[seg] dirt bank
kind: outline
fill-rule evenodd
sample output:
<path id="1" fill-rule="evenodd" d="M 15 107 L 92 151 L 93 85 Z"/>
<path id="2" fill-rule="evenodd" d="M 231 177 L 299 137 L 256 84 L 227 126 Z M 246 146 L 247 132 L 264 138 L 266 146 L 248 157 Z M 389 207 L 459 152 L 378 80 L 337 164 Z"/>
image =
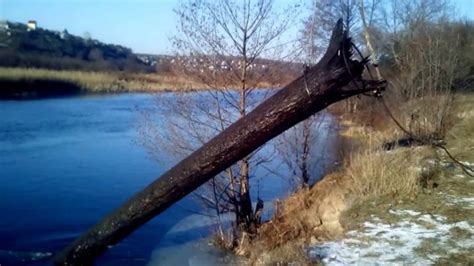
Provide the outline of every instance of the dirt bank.
<path id="1" fill-rule="evenodd" d="M 383 130 L 370 128 L 346 120 L 341 134 L 346 140 L 344 161 L 338 171 L 327 176 L 313 187 L 300 190 L 282 202 L 276 203 L 277 211 L 273 219 L 261 227 L 257 240 L 244 250 L 254 265 L 270 265 L 292 263 L 303 265 L 318 263 L 329 265 L 393 263 L 408 264 L 437 264 L 454 263 L 465 264 L 474 263 L 474 256 L 470 252 L 474 247 L 474 179 L 453 162 L 442 150 L 426 146 L 395 147 L 392 151 L 384 149 L 384 144 L 404 137 L 393 125 L 387 125 Z M 474 167 L 474 157 L 468 151 L 474 148 L 474 116 L 472 110 L 474 95 L 457 95 L 451 120 L 454 125 L 446 135 L 447 148 L 466 165 Z"/>

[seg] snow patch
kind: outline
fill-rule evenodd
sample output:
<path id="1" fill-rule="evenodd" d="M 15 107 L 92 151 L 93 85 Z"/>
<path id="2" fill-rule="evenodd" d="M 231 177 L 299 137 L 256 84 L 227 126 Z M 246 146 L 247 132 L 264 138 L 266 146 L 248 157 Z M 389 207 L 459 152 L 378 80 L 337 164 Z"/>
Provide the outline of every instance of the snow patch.
<path id="1" fill-rule="evenodd" d="M 326 265 L 374 265 L 393 264 L 424 265 L 431 264 L 442 256 L 435 253 L 424 255 L 415 251 L 422 246 L 424 241 L 431 241 L 433 249 L 446 254 L 453 254 L 467 250 L 474 249 L 474 239 L 470 238 L 452 240 L 452 229 L 462 229 L 468 234 L 474 234 L 474 227 L 467 222 L 446 223 L 446 216 L 425 214 L 411 210 L 390 210 L 391 214 L 410 217 L 394 224 L 383 223 L 379 218 L 364 222 L 362 231 L 351 231 L 342 239 L 308 247 L 308 253 L 311 259 L 322 261 Z"/>
<path id="2" fill-rule="evenodd" d="M 411 210 L 389 210 L 389 213 L 402 216 L 402 215 L 417 216 L 421 214 L 421 212 L 419 212 Z"/>
<path id="3" fill-rule="evenodd" d="M 473 162 L 465 161 L 460 161 L 461 163 L 465 165 L 470 167 L 474 167 L 474 163 Z"/>
<path id="4" fill-rule="evenodd" d="M 444 195 L 447 201 L 447 205 L 455 206 L 455 205 L 465 209 L 474 209 L 474 197 L 467 197 L 457 196 L 446 194 Z"/>

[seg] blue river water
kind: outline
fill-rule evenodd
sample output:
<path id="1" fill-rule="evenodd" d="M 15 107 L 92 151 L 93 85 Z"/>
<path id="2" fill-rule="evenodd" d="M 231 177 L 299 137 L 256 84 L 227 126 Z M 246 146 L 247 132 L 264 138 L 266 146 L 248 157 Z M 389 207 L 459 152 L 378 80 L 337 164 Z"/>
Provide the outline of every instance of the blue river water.
<path id="1" fill-rule="evenodd" d="M 140 111 L 154 106 L 153 96 L 145 94 L 122 94 L 116 95 L 77 97 L 16 101 L 0 101 L 0 265 L 51 265 L 50 257 L 95 223 L 103 216 L 119 206 L 128 198 L 151 182 L 167 169 L 150 159 L 143 147 L 137 144 L 137 124 L 140 119 Z M 187 262 L 200 251 L 218 256 L 215 250 L 194 248 L 189 243 L 205 243 L 200 240 L 208 235 L 212 226 L 202 223 L 202 219 L 190 210 L 199 210 L 200 206 L 193 198 L 187 197 L 151 221 L 99 258 L 97 265 L 151 265 L 159 263 L 172 264 Z M 281 179 L 274 178 L 260 196 L 266 201 L 285 196 L 289 190 L 287 182 Z M 183 250 L 181 255 L 178 250 Z"/>

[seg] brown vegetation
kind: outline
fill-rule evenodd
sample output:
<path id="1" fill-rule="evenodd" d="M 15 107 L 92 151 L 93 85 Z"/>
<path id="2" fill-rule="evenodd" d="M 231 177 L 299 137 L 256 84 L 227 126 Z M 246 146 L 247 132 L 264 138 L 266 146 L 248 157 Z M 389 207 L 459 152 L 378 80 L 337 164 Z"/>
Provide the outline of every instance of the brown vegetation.
<path id="1" fill-rule="evenodd" d="M 384 13 L 387 19 L 393 16 L 397 20 L 395 24 L 386 23 L 387 28 L 381 28 L 376 19 L 381 6 L 372 15 L 374 24 L 365 25 L 367 32 L 365 37 L 371 52 L 382 55 L 371 54 L 374 58 L 381 59 L 374 72 L 389 80 L 390 85 L 384 97 L 388 112 L 381 101 L 371 98 L 354 99 L 350 102 L 332 107 L 332 111 L 340 115 L 342 128 L 341 135 L 343 141 L 341 152 L 343 163 L 335 173 L 330 174 L 312 188 L 300 190 L 283 202 L 276 203 L 277 211 L 271 221 L 261 226 L 257 240 L 245 249 L 252 263 L 268 265 L 296 262 L 303 264 L 310 263 L 299 257 L 306 247 L 319 241 L 336 237 L 349 228 L 355 228 L 374 213 L 385 212 L 393 206 L 409 203 L 412 209 L 419 201 L 419 208 L 433 209 L 426 200 L 443 200 L 436 196 L 428 196 L 434 188 L 453 191 L 453 183 L 440 178 L 447 174 L 438 162 L 447 158 L 445 152 L 430 144 L 440 140 L 448 141 L 448 147 L 461 140 L 452 140 L 453 134 L 463 136 L 471 126 L 465 123 L 460 124 L 456 116 L 458 104 L 456 89 L 460 91 L 470 89 L 456 84 L 471 84 L 459 81 L 472 79 L 472 51 L 467 51 L 466 47 L 472 47 L 472 35 L 465 33 L 474 31 L 471 23 L 449 22 L 445 17 L 449 9 L 448 1 L 404 1 L 396 4 L 394 0 L 392 14 Z M 347 11 L 347 15 L 355 15 L 351 10 L 359 4 L 354 1 L 333 2 L 333 8 L 342 3 L 348 4 L 338 7 Z M 398 146 L 404 143 L 403 139 L 419 140 L 420 147 L 411 146 L 414 142 L 408 141 L 405 148 Z M 461 158 L 466 146 L 454 148 L 456 158 Z M 461 114 L 468 116 L 472 106 L 463 105 Z M 369 7 L 376 7 L 378 1 L 369 1 Z M 318 20 L 309 19 L 306 26 Z M 358 20 L 350 17 L 347 24 Z M 294 259 L 288 252 L 295 254 Z M 400 31 L 400 25 L 406 27 Z M 454 191 L 463 190 L 458 187 Z M 391 151 L 385 150 L 390 146 Z M 399 124 L 394 123 L 394 118 Z"/>
<path id="2" fill-rule="evenodd" d="M 431 153 L 428 148 L 399 150 L 388 153 L 383 149 L 383 144 L 388 140 L 397 138 L 397 133 L 393 134 L 393 128 L 387 125 L 387 130 L 382 132 L 348 122 L 344 122 L 346 129 L 341 132 L 343 139 L 341 146 L 344 162 L 340 170 L 326 176 L 312 188 L 303 188 L 281 202 L 276 203 L 276 211 L 272 220 L 262 225 L 259 231 L 259 239 L 246 248 L 246 254 L 250 256 L 253 263 L 267 265 L 278 262 L 285 263 L 291 262 L 291 256 L 289 262 L 279 255 L 282 249 L 303 252 L 305 246 L 341 236 L 348 225 L 347 221 L 343 224 L 340 219 L 343 213 L 359 202 L 382 196 L 388 196 L 393 199 L 408 198 L 414 197 L 420 189 L 420 174 L 417 167 L 422 159 Z"/>
<path id="3" fill-rule="evenodd" d="M 26 68 L 0 68 L 0 81 L 22 84 L 39 80 L 53 82 L 62 82 L 69 83 L 73 86 L 80 88 L 82 92 L 87 93 L 128 92 L 149 92 L 172 91 L 188 91 L 208 89 L 205 85 L 191 80 L 187 80 L 183 77 L 174 76 L 169 74 L 147 74 L 120 72 L 98 72 L 76 71 L 61 71 L 44 69 Z"/>

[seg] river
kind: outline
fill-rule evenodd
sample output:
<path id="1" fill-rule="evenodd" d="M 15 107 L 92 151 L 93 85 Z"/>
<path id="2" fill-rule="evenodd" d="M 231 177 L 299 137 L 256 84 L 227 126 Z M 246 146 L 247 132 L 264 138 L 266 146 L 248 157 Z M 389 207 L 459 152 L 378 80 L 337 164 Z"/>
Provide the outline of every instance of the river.
<path id="1" fill-rule="evenodd" d="M 129 197 L 144 187 L 171 166 L 160 165 L 149 157 L 143 147 L 137 144 L 137 124 L 140 120 L 141 111 L 155 106 L 152 94 L 121 94 L 119 95 L 89 96 L 0 102 L 0 265 L 49 265 L 51 255 L 58 251 L 112 210 L 118 207 Z M 196 265 L 203 263 L 208 265 L 221 263 L 221 254 L 207 245 L 205 239 L 213 229 L 210 223 L 194 212 L 199 210 L 200 206 L 193 197 L 187 197 L 151 221 L 99 258 L 97 265 L 155 265 L 159 262 L 166 264 Z M 266 202 L 286 196 L 291 189 L 288 181 L 280 177 L 267 177 L 258 185 L 263 188 L 258 195 Z M 329 135 L 332 127 L 327 127 L 324 135 Z M 333 124 L 330 117 L 327 124 Z"/>

